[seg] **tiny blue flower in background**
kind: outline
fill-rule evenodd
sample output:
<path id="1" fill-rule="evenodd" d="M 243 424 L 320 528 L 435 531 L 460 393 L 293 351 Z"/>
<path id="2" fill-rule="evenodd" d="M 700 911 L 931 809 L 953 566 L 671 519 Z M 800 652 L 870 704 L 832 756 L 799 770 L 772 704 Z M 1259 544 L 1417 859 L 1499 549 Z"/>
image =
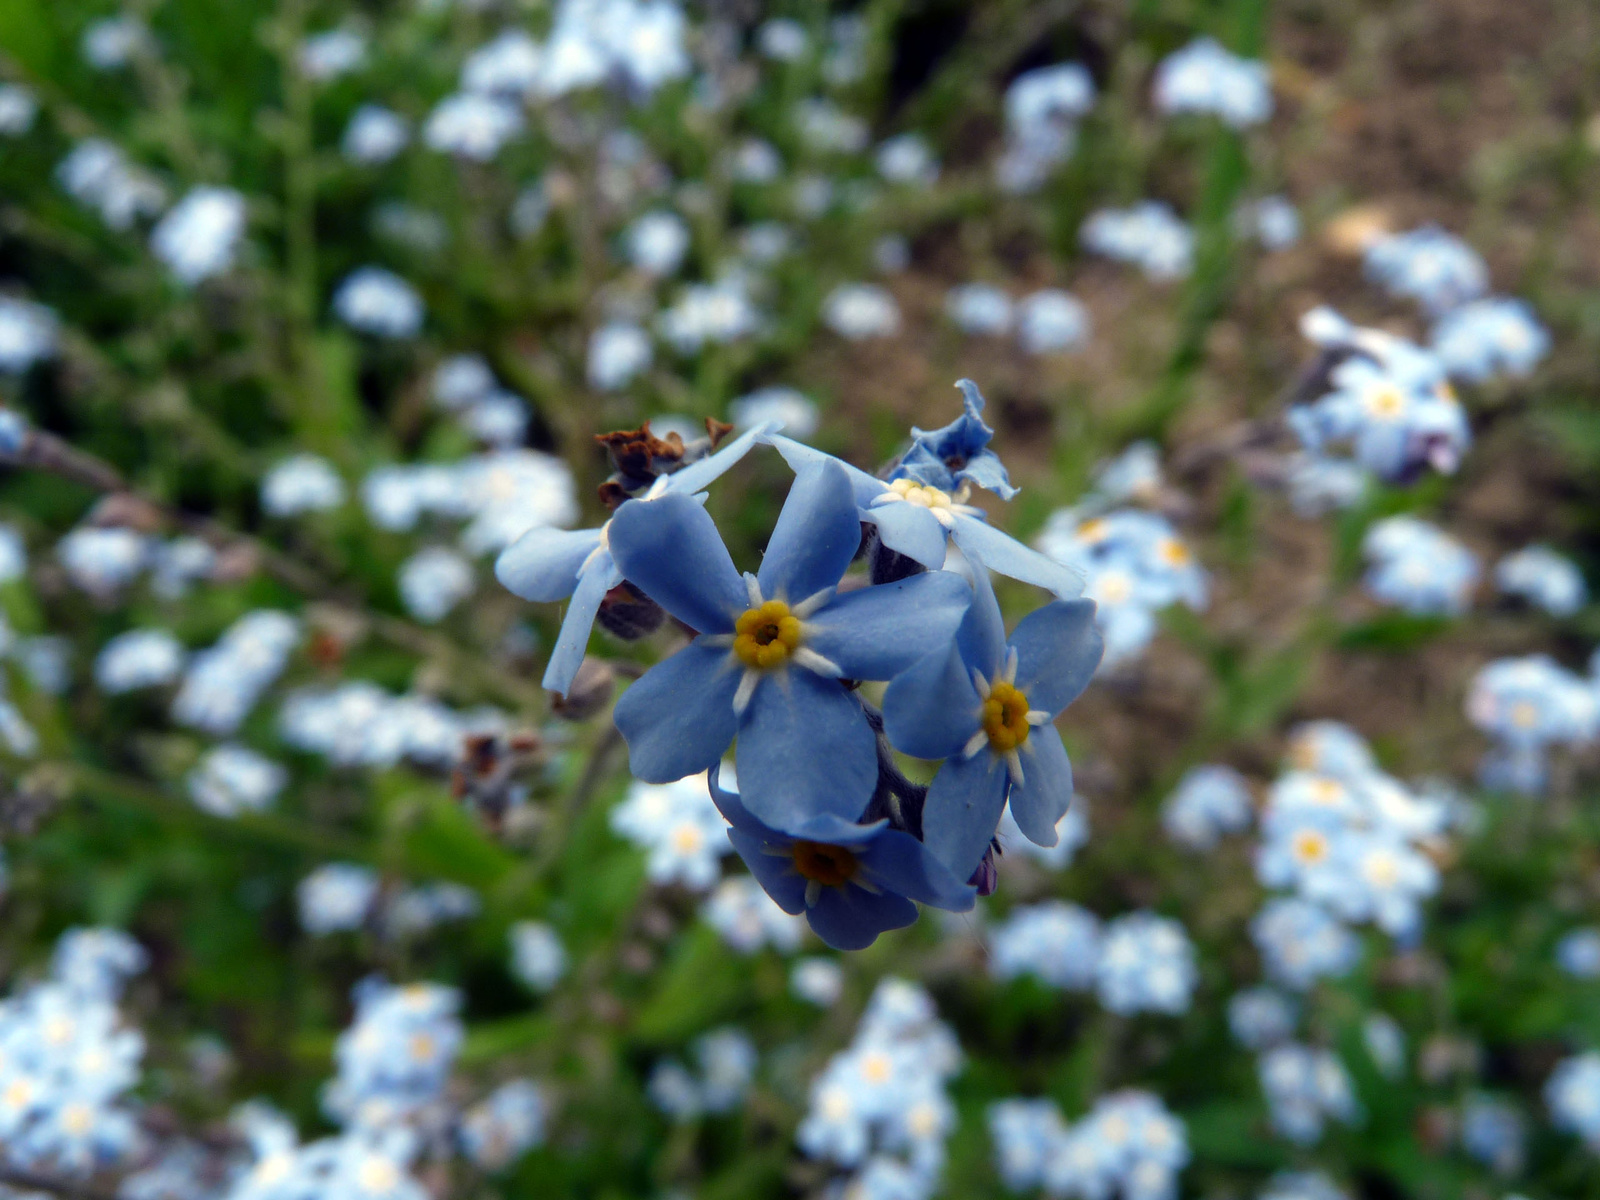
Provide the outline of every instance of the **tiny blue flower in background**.
<path id="1" fill-rule="evenodd" d="M 1081 227 L 1079 237 L 1085 249 L 1115 260 L 1138 266 L 1148 278 L 1160 283 L 1186 277 L 1192 268 L 1194 248 L 1194 232 L 1164 202 L 1143 201 L 1127 209 L 1102 209 L 1092 214 Z"/>
<path id="2" fill-rule="evenodd" d="M 1318 979 L 1340 977 L 1348 973 L 1360 959 L 1361 945 L 1355 936 L 1320 906 L 1295 897 L 1271 899 L 1251 922 L 1251 935 L 1261 953 L 1268 978 L 1297 991 L 1307 991 Z"/>
<path id="3" fill-rule="evenodd" d="M 544 50 L 522 29 L 509 28 L 471 52 L 464 60 L 460 75 L 460 85 L 463 92 L 496 95 L 506 99 L 519 100 L 531 95 L 538 86 Z"/>
<path id="4" fill-rule="evenodd" d="M 1176 1014 L 1188 1011 L 1197 978 L 1195 951 L 1181 924 L 1147 911 L 1138 911 L 1114 919 L 1105 925 L 1097 971 L 1097 991 L 1101 1004 L 1113 1012 L 1124 1014 L 1148 1011 Z"/>
<path id="5" fill-rule="evenodd" d="M 1554 1126 L 1582 1138 L 1591 1150 L 1600 1153 L 1600 1053 L 1589 1051 L 1563 1060 L 1556 1067 L 1546 1082 L 1544 1094 Z"/>
<path id="6" fill-rule="evenodd" d="M 1473 724 L 1494 739 L 1497 746 L 1479 770 L 1485 785 L 1536 795 L 1544 789 L 1547 748 L 1557 744 L 1577 745 L 1594 739 L 1600 721 L 1600 699 L 1591 683 L 1564 668 L 1544 654 L 1495 660 L 1483 667 L 1473 679 L 1466 702 L 1466 713 Z"/>
<path id="7" fill-rule="evenodd" d="M 1453 377 L 1471 382 L 1481 382 L 1501 373 L 1517 378 L 1529 376 L 1550 350 L 1550 336 L 1527 303 L 1515 298 L 1493 297 L 1469 302 L 1444 314 L 1432 327 L 1430 347 Z"/>
<path id="8" fill-rule="evenodd" d="M 686 1123 L 696 1120 L 704 1111 L 699 1083 L 684 1065 L 674 1060 L 664 1060 L 656 1064 L 646 1084 L 646 1093 L 654 1106 L 675 1122 Z"/>
<path id="9" fill-rule="evenodd" d="M 1417 615 L 1459 615 L 1465 612 L 1481 573 L 1477 557 L 1444 532 L 1416 518 L 1402 514 L 1375 522 L 1363 538 L 1362 550 L 1370 565 L 1364 584 L 1373 597 Z"/>
<path id="10" fill-rule="evenodd" d="M 824 323 L 837 334 L 853 341 L 894 335 L 899 330 L 901 318 L 898 306 L 890 293 L 878 285 L 863 283 L 839 284 L 824 300 L 821 316 Z"/>
<path id="11" fill-rule="evenodd" d="M 790 972 L 790 990 L 792 994 L 821 1008 L 831 1008 L 839 999 L 843 992 L 844 980 L 843 970 L 835 960 L 824 958 L 806 958 L 795 961 Z"/>
<path id="12" fill-rule="evenodd" d="M 763 23 L 757 31 L 756 41 L 762 55 L 772 60 L 787 63 L 795 62 L 804 57 L 810 49 L 810 39 L 803 25 L 794 20 L 783 18 L 773 18 Z"/>
<path id="13" fill-rule="evenodd" d="M 219 735 L 232 733 L 248 714 L 267 687 L 274 683 L 286 666 L 289 654 L 300 639 L 301 627 L 293 617 L 275 610 L 256 610 L 237 620 L 212 647 L 192 655 L 182 686 L 172 704 L 172 716 L 178 723 Z"/>
<path id="14" fill-rule="evenodd" d="M 187 786 L 190 797 L 198 808 L 217 816 L 230 817 L 246 812 L 260 812 L 268 807 L 287 783 L 288 774 L 283 766 L 246 747 L 235 744 L 225 744 L 207 750 L 188 777 Z"/>
<path id="15" fill-rule="evenodd" d="M 1404 1073 L 1406 1044 L 1403 1032 L 1397 1022 L 1385 1013 L 1375 1012 L 1368 1014 L 1362 1024 L 1362 1038 L 1365 1049 L 1382 1076 L 1388 1079 L 1397 1079 Z"/>
<path id="16" fill-rule="evenodd" d="M 97 684 L 107 693 L 116 694 L 169 683 L 182 672 L 186 650 L 173 634 L 163 628 L 126 631 L 107 642 L 96 659 L 94 673 Z"/>
<path id="17" fill-rule="evenodd" d="M 411 134 L 410 124 L 402 116 L 380 105 L 368 103 L 357 108 L 346 127 L 341 142 L 341 150 L 346 159 L 358 164 L 373 166 L 385 164 L 395 158 L 408 144 Z"/>
<path id="18" fill-rule="evenodd" d="M 1324 455 L 1336 444 L 1350 444 L 1357 462 L 1387 482 L 1410 483 L 1425 469 L 1453 474 L 1472 441 L 1466 417 L 1449 383 L 1443 363 L 1433 354 L 1385 331 L 1356 327 L 1328 308 L 1316 308 L 1301 318 L 1303 334 L 1336 362 L 1327 376 L 1332 390 L 1314 402 L 1293 407 L 1287 414 L 1288 423 L 1307 451 Z"/>
<path id="19" fill-rule="evenodd" d="M 0 84 L 0 136 L 16 137 L 27 133 L 32 127 L 38 111 L 38 102 L 33 93 L 21 84 Z"/>
<path id="20" fill-rule="evenodd" d="M 153 53 L 155 48 L 149 30 L 134 16 L 106 17 L 91 23 L 84 31 L 79 48 L 86 63 L 97 70 L 108 71 L 127 65 L 139 53 Z"/>
<path id="21" fill-rule="evenodd" d="M 1076 297 L 1061 289 L 1044 288 L 1024 296 L 1016 305 L 1015 320 L 1018 342 L 1027 353 L 1037 355 L 1062 353 L 1079 349 L 1089 341 L 1091 325 L 1087 309 Z"/>
<path id="22" fill-rule="evenodd" d="M 1185 1126 L 1151 1093 L 1129 1089 L 1099 1097 L 1090 1112 L 1076 1126 L 1065 1123 L 1053 1101 L 1008 1099 L 989 1106 L 988 1120 L 1000 1172 L 1007 1187 L 1016 1192 L 1041 1187 L 1051 1196 L 1107 1197 L 1117 1193 L 1127 1200 L 1173 1200 L 1177 1193 L 1177 1175 L 1190 1159 Z"/>
<path id="23" fill-rule="evenodd" d="M 1577 612 L 1588 600 L 1586 582 L 1574 563 L 1545 546 L 1533 545 L 1503 557 L 1494 567 L 1494 583 L 1502 593 L 1519 596 L 1554 616 L 1565 617 Z"/>
<path id="24" fill-rule="evenodd" d="M 637 219 L 623 234 L 627 260 L 638 269 L 652 276 L 665 277 L 674 274 L 685 260 L 690 244 L 690 233 L 687 223 L 675 213 L 658 209 Z"/>
<path id="25" fill-rule="evenodd" d="M 1013 317 L 1013 306 L 1009 296 L 999 287 L 983 283 L 969 283 L 956 286 L 946 294 L 945 311 L 952 322 L 966 334 L 1001 336 L 1011 328 Z"/>
<path id="26" fill-rule="evenodd" d="M 200 187 L 191 191 L 170 210 L 154 228 L 151 235 L 151 252 L 167 266 L 178 281 L 191 286 L 222 273 L 230 268 L 246 223 L 246 199 L 240 192 L 220 187 Z"/>
<path id="27" fill-rule="evenodd" d="M 475 585 L 474 571 L 470 562 L 456 552 L 440 547 L 427 547 L 412 556 L 401 565 L 398 581 L 402 602 L 412 616 L 425 623 L 437 623 L 473 592 Z"/>
<path id="28" fill-rule="evenodd" d="M 89 138 L 77 144 L 56 169 L 56 178 L 61 187 L 79 203 L 95 211 L 109 228 L 120 231 L 130 229 L 138 219 L 155 216 L 166 206 L 168 196 L 165 187 L 149 172 L 131 163 L 116 145 L 101 138 Z"/>
<path id="29" fill-rule="evenodd" d="M 501 1171 L 531 1149 L 543 1143 L 549 1105 L 541 1088 L 529 1079 L 515 1079 L 500 1085 L 487 1097 L 462 1114 L 459 1136 L 464 1151 L 473 1164 L 485 1171 Z"/>
<path id="30" fill-rule="evenodd" d="M 327 82 L 354 71 L 364 63 L 367 52 L 367 40 L 357 32 L 347 29 L 335 29 L 308 37 L 299 45 L 298 66 L 307 77 L 318 82 Z"/>
<path id="31" fill-rule="evenodd" d="M 91 594 L 108 595 L 128 585 L 148 564 L 152 549 L 151 540 L 145 535 L 119 527 L 102 528 L 85 526 L 74 529 L 56 544 L 57 557 L 75 584 Z"/>
<path id="32" fill-rule="evenodd" d="M 1370 485 L 1370 473 L 1359 463 L 1342 458 L 1325 456 L 1319 453 L 1297 452 L 1286 459 L 1286 481 L 1293 509 L 1300 516 L 1310 518 L 1353 507 L 1363 499 Z"/>
<path id="33" fill-rule="evenodd" d="M 1269 1050 L 1258 1060 L 1258 1074 L 1274 1128 L 1295 1144 L 1310 1145 L 1321 1139 L 1327 1119 L 1331 1118 L 1351 1125 L 1359 1119 L 1360 1112 L 1349 1075 L 1340 1060 L 1329 1051 L 1288 1042 Z"/>
<path id="34" fill-rule="evenodd" d="M 458 1015 L 461 999 L 456 989 L 434 984 L 391 985 L 371 977 L 354 988 L 355 1020 L 335 1041 L 336 1077 L 324 1088 L 322 1109 L 337 1122 L 376 1132 L 409 1119 L 440 1099 L 465 1033 Z"/>
<path id="35" fill-rule="evenodd" d="M 11 296 L 0 296 L 0 373 L 21 374 L 38 362 L 54 357 L 57 349 L 59 321 L 54 311 L 46 306 Z M 6 452 L 13 454 L 18 447 L 11 446 Z"/>
<path id="36" fill-rule="evenodd" d="M 731 343 L 755 334 L 761 323 L 761 317 L 751 300 L 745 278 L 733 274 L 713 283 L 695 283 L 683 288 L 673 306 L 660 314 L 657 320 L 658 333 L 681 355 L 688 356 L 698 353 L 706 346 Z"/>
<path id="37" fill-rule="evenodd" d="M 758 1062 L 757 1048 L 743 1031 L 729 1026 L 709 1032 L 696 1040 L 693 1047 L 694 1058 L 700 1069 L 701 1081 L 700 1095 L 705 1111 L 715 1114 L 731 1112 L 741 1103 L 754 1079 Z"/>
<path id="38" fill-rule="evenodd" d="M 1269 1180 L 1267 1190 L 1261 1193 L 1257 1200 L 1350 1200 L 1349 1196 L 1341 1190 L 1324 1173 L 1313 1171 L 1279 1172 Z"/>
<path id="39" fill-rule="evenodd" d="M 1407 232 L 1380 238 L 1366 249 L 1364 264 L 1367 276 L 1397 297 L 1415 299 L 1431 314 L 1437 316 L 1481 296 L 1488 288 L 1488 270 L 1481 257 L 1464 242 L 1433 224 Z"/>
<path id="40" fill-rule="evenodd" d="M 415 336 L 421 328 L 424 316 L 422 300 L 410 284 L 391 272 L 379 267 L 365 266 L 351 273 L 340 285 L 333 298 L 333 311 L 340 320 L 359 332 L 391 339 L 403 339 Z"/>
<path id="41" fill-rule="evenodd" d="M 1248 1049 L 1259 1050 L 1287 1041 L 1293 1036 L 1297 1022 L 1297 1006 L 1291 998 L 1270 987 L 1256 987 L 1236 993 L 1229 1001 L 1227 1011 L 1229 1028 L 1235 1039 Z"/>
<path id="42" fill-rule="evenodd" d="M 587 377 L 591 385 L 599 391 L 614 391 L 626 386 L 632 379 L 650 367 L 653 357 L 653 349 L 648 335 L 639 325 L 617 320 L 597 328 L 589 341 L 587 361 Z"/>
<path id="43" fill-rule="evenodd" d="M 1028 615 L 1007 642 L 1001 615 L 985 570 L 978 563 L 973 600 L 950 649 L 931 653 L 892 681 L 884 696 L 884 730 L 895 748 L 920 758 L 946 760 L 931 784 L 923 814 L 924 838 L 931 850 L 961 879 L 971 874 L 983 859 L 1007 805 L 1023 834 L 1046 847 L 1055 843 L 1057 822 L 1066 814 L 1073 794 L 1071 767 L 1053 720 L 1085 689 L 1101 659 L 1102 642 L 1093 622 L 1093 605 L 1086 601 L 1056 601 Z"/>
<path id="44" fill-rule="evenodd" d="M 913 924 L 918 915 L 915 901 L 951 911 L 970 911 L 976 897 L 973 889 L 961 883 L 922 843 L 882 821 L 869 825 L 854 824 L 824 812 L 799 823 L 793 835 L 769 828 L 754 817 L 737 796 L 718 787 L 714 770 L 711 777 L 712 796 L 731 827 L 727 835 L 755 878 L 785 912 L 805 915 L 814 932 L 836 950 L 860 949 L 873 943 L 879 934 Z"/>
<path id="45" fill-rule="evenodd" d="M 1271 116 L 1273 108 L 1269 74 L 1265 63 L 1233 55 L 1211 38 L 1201 37 L 1165 58 L 1156 68 L 1153 84 L 1153 100 L 1158 110 L 1167 113 L 1195 112 L 1216 115 L 1232 127 L 1243 128 L 1262 123 Z"/>
<path id="46" fill-rule="evenodd" d="M 1012 979 L 1029 974 L 1058 989 L 1087 990 L 1094 988 L 1101 949 L 1100 921 L 1084 909 L 1062 901 L 1048 901 L 1014 910 L 1003 922 L 997 923 L 989 933 L 990 972 L 997 979 Z"/>
<path id="47" fill-rule="evenodd" d="M 522 132 L 524 124 L 520 109 L 513 104 L 493 96 L 470 93 L 458 93 L 444 98 L 432 109 L 423 126 L 422 140 L 430 149 L 475 162 L 488 162 L 496 156 L 505 144 Z"/>
<path id="48" fill-rule="evenodd" d="M 1558 942 L 1555 953 L 1556 962 L 1563 971 L 1574 978 L 1587 980 L 1600 978 L 1600 929 L 1589 927 L 1571 931 Z"/>
<path id="49" fill-rule="evenodd" d="M 378 892 L 378 880 L 370 869 L 353 864 L 329 863 L 316 869 L 298 885 L 297 896 L 301 925 L 307 932 L 317 936 L 358 929 L 366 922 Z"/>
<path id="50" fill-rule="evenodd" d="M 1018 195 L 1039 189 L 1056 167 L 1070 158 L 1075 147 L 1077 122 L 1089 111 L 1095 100 L 1094 84 L 1088 70 L 1078 63 L 1064 63 L 1027 70 L 1015 78 L 1005 93 L 1006 148 L 994 167 L 997 181 L 1002 190 Z"/>
<path id="51" fill-rule="evenodd" d="M 1234 229 L 1239 236 L 1253 238 L 1264 248 L 1270 251 L 1285 249 L 1295 244 L 1300 238 L 1301 226 L 1299 215 L 1291 201 L 1284 195 L 1272 195 L 1242 204 L 1234 213 Z"/>
<path id="52" fill-rule="evenodd" d="M 930 185 L 937 181 L 940 171 L 939 162 L 926 140 L 916 133 L 904 133 L 888 139 L 879 146 L 875 155 L 875 164 L 880 175 L 891 183 L 903 184 Z"/>
<path id="53" fill-rule="evenodd" d="M 315 455 L 302 453 L 280 461 L 268 470 L 261 483 L 261 501 L 264 511 L 274 517 L 290 517 L 311 511 L 327 511 L 338 507 L 344 503 L 346 493 L 343 481 L 328 461 Z"/>
<path id="54" fill-rule="evenodd" d="M 558 935 L 552 927 L 542 922 L 526 920 L 514 923 L 509 932 L 511 947 L 511 969 L 514 976 L 533 992 L 542 993 L 550 991 L 564 975 L 567 969 L 567 955 Z"/>
<path id="55" fill-rule="evenodd" d="M 1243 778 L 1232 768 L 1220 765 L 1202 765 L 1187 771 L 1163 806 L 1162 817 L 1163 828 L 1174 841 L 1191 849 L 1203 851 L 1211 850 L 1225 834 L 1241 832 L 1249 827 L 1253 814 L 1251 796 Z"/>
<path id="56" fill-rule="evenodd" d="M 1511 1176 L 1521 1171 L 1524 1162 L 1527 1136 L 1526 1123 L 1517 1108 L 1507 1102 L 1480 1095 L 1468 1098 L 1462 1109 L 1460 1131 L 1461 1146 L 1474 1158 L 1502 1176 Z"/>
<path id="57" fill-rule="evenodd" d="M 648 851 L 647 875 L 651 882 L 662 885 L 677 883 L 696 891 L 705 891 L 718 881 L 721 858 L 732 851 L 724 835 L 727 827 L 711 797 L 705 773 L 664 784 L 632 783 L 626 800 L 611 811 L 610 824 L 614 832 Z"/>
<path id="58" fill-rule="evenodd" d="M 797 389 L 780 386 L 768 386 L 743 395 L 730 403 L 728 418 L 740 430 L 763 426 L 773 430 L 783 428 L 796 437 L 808 437 L 817 430 L 819 415 L 816 405 Z"/>

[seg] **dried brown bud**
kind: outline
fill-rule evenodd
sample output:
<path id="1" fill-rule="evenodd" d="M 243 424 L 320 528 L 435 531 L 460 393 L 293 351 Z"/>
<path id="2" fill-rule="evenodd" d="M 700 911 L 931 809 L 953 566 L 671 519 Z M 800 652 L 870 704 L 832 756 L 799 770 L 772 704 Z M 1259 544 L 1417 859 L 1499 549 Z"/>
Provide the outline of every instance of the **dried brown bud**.
<path id="1" fill-rule="evenodd" d="M 716 449 L 720 444 L 735 428 L 732 424 L 723 422 L 711 417 L 706 417 L 704 421 L 712 450 Z"/>
<path id="2" fill-rule="evenodd" d="M 582 662 L 565 696 L 554 698 L 551 708 L 554 714 L 570 721 L 582 721 L 601 711 L 609 703 L 615 687 L 615 674 L 609 663 L 587 656 Z"/>
<path id="3" fill-rule="evenodd" d="M 673 432 L 665 439 L 658 439 L 650 432 L 648 420 L 639 429 L 621 430 L 595 435 L 595 440 L 605 447 L 615 469 L 615 482 L 629 492 L 647 487 L 658 475 L 668 472 L 681 462 L 685 448 L 681 436 Z"/>
<path id="4" fill-rule="evenodd" d="M 625 581 L 605 595 L 596 617 L 604 629 L 623 640 L 637 640 L 652 633 L 662 625 L 665 615 L 662 609 L 630 583 Z"/>

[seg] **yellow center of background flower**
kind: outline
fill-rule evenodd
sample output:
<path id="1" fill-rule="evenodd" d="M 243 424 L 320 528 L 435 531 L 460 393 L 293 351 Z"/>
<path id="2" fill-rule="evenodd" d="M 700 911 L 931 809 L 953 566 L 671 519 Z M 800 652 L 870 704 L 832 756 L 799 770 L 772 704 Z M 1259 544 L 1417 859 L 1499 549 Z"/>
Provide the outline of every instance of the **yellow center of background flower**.
<path id="1" fill-rule="evenodd" d="M 747 667 L 763 670 L 782 666 L 801 643 L 801 621 L 791 614 L 787 603 L 772 599 L 741 614 L 736 621 L 734 652 Z"/>
<path id="2" fill-rule="evenodd" d="M 1011 684 L 998 680 L 993 685 L 982 709 L 982 727 L 989 739 L 991 748 L 999 755 L 1015 749 L 1027 741 L 1030 728 L 1026 718 L 1030 708 L 1027 697 Z"/>
<path id="3" fill-rule="evenodd" d="M 796 868 L 802 876 L 826 886 L 839 886 L 845 884 L 855 876 L 859 868 L 858 860 L 852 852 L 844 847 L 806 841 L 796 841 L 790 849 Z"/>

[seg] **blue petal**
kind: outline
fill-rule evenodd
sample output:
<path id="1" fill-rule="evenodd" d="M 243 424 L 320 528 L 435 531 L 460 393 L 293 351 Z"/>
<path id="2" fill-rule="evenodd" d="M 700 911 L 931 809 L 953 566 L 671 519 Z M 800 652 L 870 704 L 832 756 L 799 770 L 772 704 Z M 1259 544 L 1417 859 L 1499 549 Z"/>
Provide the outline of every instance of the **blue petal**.
<path id="1" fill-rule="evenodd" d="M 612 562 L 609 554 L 601 552 L 581 574 L 564 618 L 557 641 L 552 651 L 542 683 L 544 688 L 566 695 L 586 653 L 593 622 L 606 593 L 621 582 L 621 575 Z"/>
<path id="2" fill-rule="evenodd" d="M 807 466 L 820 462 L 834 463 L 843 469 L 850 481 L 857 507 L 866 507 L 888 488 L 883 482 L 871 475 L 832 456 L 801 443 L 780 435 L 770 435 L 765 439 L 778 451 L 788 464 L 797 474 Z"/>
<path id="3" fill-rule="evenodd" d="M 809 819 L 829 814 L 853 822 L 864 810 L 877 783 L 877 741 L 856 698 L 835 681 L 824 679 L 804 670 L 792 668 L 763 680 L 756 689 L 739 731 L 736 761 L 742 802 L 756 818 L 775 829 L 791 832 L 803 829 Z"/>
<path id="4" fill-rule="evenodd" d="M 841 465 L 831 462 L 812 463 L 798 472 L 769 541 L 758 574 L 763 596 L 796 603 L 826 589 L 836 587 L 856 554 L 861 542 L 860 521 L 849 482 Z"/>
<path id="5" fill-rule="evenodd" d="M 956 639 L 964 660 L 987 680 L 993 680 L 1003 664 L 1007 651 L 1004 622 L 984 562 L 978 560 L 973 562 L 973 601 L 957 632 Z"/>
<path id="6" fill-rule="evenodd" d="M 1067 812 L 1073 795 L 1073 782 L 1071 766 L 1059 734 L 1052 725 L 1034 727 L 1027 741 L 1019 750 L 1024 776 L 1023 784 L 1012 783 L 1010 796 L 1012 814 L 1020 830 L 1032 841 L 1041 846 L 1054 846 L 1058 840 L 1056 825 Z"/>
<path id="7" fill-rule="evenodd" d="M 689 496 L 670 493 L 653 499 L 628 501 L 619 508 L 610 523 L 609 540 L 613 557 L 623 576 L 678 619 L 700 633 L 731 633 L 735 616 L 749 606 L 747 591 L 713 522 L 700 501 Z"/>
<path id="8" fill-rule="evenodd" d="M 925 845 L 903 831 L 885 830 L 860 855 L 871 882 L 916 901 L 950 911 L 969 911 L 975 903 L 976 890 L 963 881 L 973 873 L 970 869 L 958 876 Z"/>
<path id="9" fill-rule="evenodd" d="M 1010 640 L 1018 655 L 1017 687 L 1027 695 L 1031 707 L 1057 715 L 1083 691 L 1097 670 L 1104 652 L 1104 640 L 1094 621 L 1095 602 L 1082 599 L 1069 601 L 1057 601 L 1036 610 L 1020 621 Z"/>
<path id="10" fill-rule="evenodd" d="M 832 948 L 846 951 L 863 949 L 872 944 L 880 933 L 909 926 L 917 921 L 918 911 L 913 903 L 903 897 L 886 893 L 873 895 L 860 888 L 848 886 L 824 888 L 815 905 L 806 910 L 807 921 L 820 938 Z"/>
<path id="11" fill-rule="evenodd" d="M 730 666 L 731 652 L 693 642 L 648 671 L 627 689 L 615 707 L 613 718 L 629 747 L 631 773 L 647 783 L 666 783 L 703 771 L 718 763 L 737 732 L 738 722 L 731 705 L 741 674 Z"/>
<path id="12" fill-rule="evenodd" d="M 538 527 L 523 534 L 499 555 L 495 564 L 495 574 L 501 584 L 520 598 L 533 602 L 556 603 L 571 595 L 578 582 L 578 573 L 585 561 L 601 542 L 602 531 L 598 529 L 572 531 Z"/>
<path id="13" fill-rule="evenodd" d="M 838 666 L 846 679 L 887 681 L 931 652 L 951 641 L 970 604 L 972 593 L 962 578 L 950 572 L 933 572 L 841 594 L 811 617 L 805 644 Z"/>
<path id="14" fill-rule="evenodd" d="M 757 833 L 770 832 L 754 818 L 744 806 L 738 793 L 728 791 L 721 786 L 720 762 L 711 766 L 708 775 L 708 789 L 714 804 L 726 821 L 736 829 Z"/>
<path id="15" fill-rule="evenodd" d="M 977 517 L 956 513 L 951 536 L 963 553 L 978 559 L 990 568 L 1008 577 L 1039 586 L 1062 598 L 1072 598 L 1083 593 L 1083 580 L 1077 572 L 1024 545 Z"/>
<path id="16" fill-rule="evenodd" d="M 664 487 L 669 491 L 688 495 L 703 489 L 742 459 L 759 440 L 763 441 L 781 426 L 781 422 L 765 422 L 747 431 L 712 454 L 668 475 Z"/>
<path id="17" fill-rule="evenodd" d="M 804 912 L 806 881 L 796 868 L 792 856 L 787 852 L 794 840 L 770 832 L 763 834 L 734 827 L 728 833 L 730 841 L 757 881 L 780 908 L 793 915 Z M 780 850 L 785 853 L 768 853 Z"/>
<path id="18" fill-rule="evenodd" d="M 969 758 L 948 757 L 931 784 L 923 813 L 924 844 L 960 880 L 967 880 L 980 863 L 997 828 L 1005 805 L 1009 774 L 1004 764 L 985 746 Z"/>
<path id="19" fill-rule="evenodd" d="M 944 651 L 930 654 L 896 677 L 888 685 L 883 700 L 884 730 L 892 745 L 903 753 L 929 760 L 945 758 L 958 752 L 980 727 L 980 700 L 970 678 L 970 671 L 957 646 L 952 645 Z"/>
<path id="20" fill-rule="evenodd" d="M 874 505 L 861 510 L 861 518 L 877 525 L 881 542 L 888 548 L 909 557 L 933 571 L 943 566 L 947 552 L 947 531 L 929 509 L 899 500 Z"/>
<path id="21" fill-rule="evenodd" d="M 957 480 L 970 482 L 974 485 L 994 493 L 1004 500 L 1010 501 L 1017 493 L 1019 489 L 1010 484 L 1008 474 L 1000 458 L 991 451 L 985 451 L 968 460 L 967 465 L 955 474 Z"/>

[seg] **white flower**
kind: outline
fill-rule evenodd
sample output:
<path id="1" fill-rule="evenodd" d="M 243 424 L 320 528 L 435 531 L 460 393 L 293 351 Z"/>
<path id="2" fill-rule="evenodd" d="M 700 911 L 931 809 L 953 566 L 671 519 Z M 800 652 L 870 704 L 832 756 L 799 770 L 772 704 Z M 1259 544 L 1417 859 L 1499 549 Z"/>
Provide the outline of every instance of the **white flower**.
<path id="1" fill-rule="evenodd" d="M 243 194 L 228 188 L 205 186 L 193 189 L 155 226 L 151 236 L 151 250 L 182 283 L 192 285 L 222 273 L 231 266 L 238 242 L 245 228 L 246 204 Z"/>

